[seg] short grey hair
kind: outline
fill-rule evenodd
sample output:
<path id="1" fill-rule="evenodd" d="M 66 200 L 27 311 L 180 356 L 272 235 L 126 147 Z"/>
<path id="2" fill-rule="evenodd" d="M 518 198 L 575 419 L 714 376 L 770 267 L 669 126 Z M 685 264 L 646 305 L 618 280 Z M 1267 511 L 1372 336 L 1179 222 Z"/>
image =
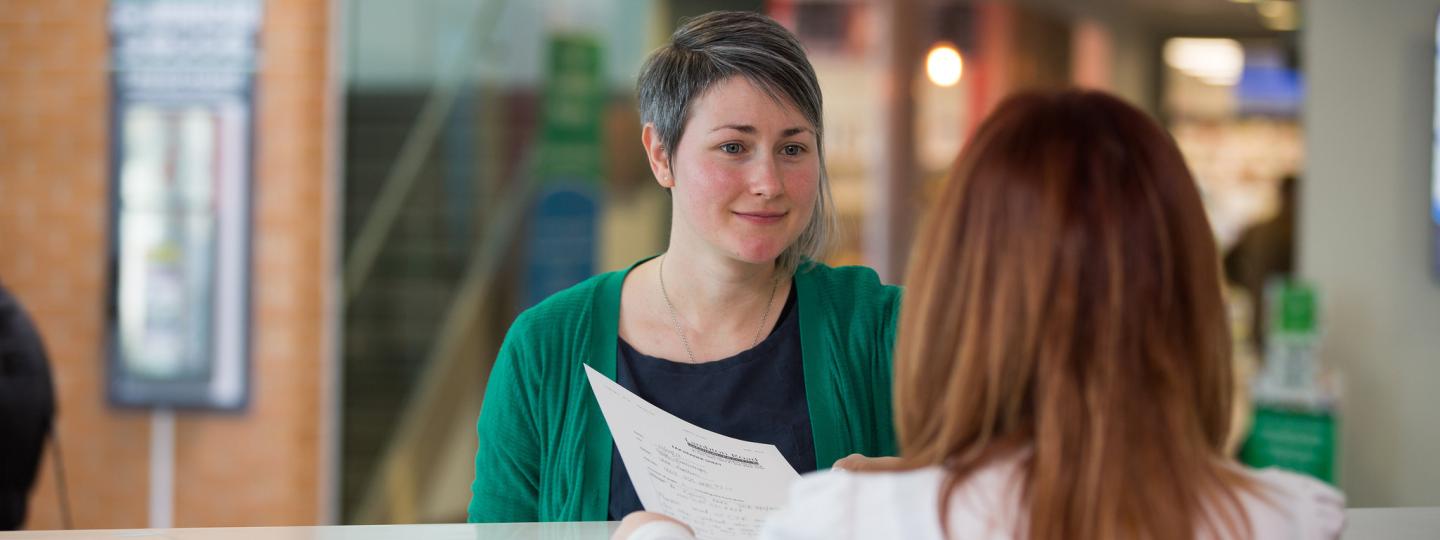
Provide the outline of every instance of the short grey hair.
<path id="1" fill-rule="evenodd" d="M 733 76 L 742 76 L 777 100 L 795 107 L 809 122 L 815 131 L 819 168 L 819 183 L 815 205 L 810 220 L 795 242 L 780 255 L 776 265 L 784 272 L 794 271 L 807 260 L 819 260 L 825 255 L 838 228 L 837 220 L 825 165 L 823 138 L 822 96 L 818 80 L 802 46 L 793 34 L 770 18 L 753 12 L 717 11 L 692 19 L 675 31 L 669 43 L 654 51 L 645 62 L 638 79 L 638 104 L 641 122 L 652 124 L 669 159 L 678 145 L 690 116 L 691 104 L 716 84 Z"/>

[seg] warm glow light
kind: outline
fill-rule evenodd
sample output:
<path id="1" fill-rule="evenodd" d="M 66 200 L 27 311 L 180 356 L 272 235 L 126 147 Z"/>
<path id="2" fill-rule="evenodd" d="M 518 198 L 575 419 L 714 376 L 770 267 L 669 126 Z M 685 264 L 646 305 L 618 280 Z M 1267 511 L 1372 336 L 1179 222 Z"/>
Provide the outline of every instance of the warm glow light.
<path id="1" fill-rule="evenodd" d="M 1292 16 L 1295 10 L 1294 4 L 1290 2 L 1281 0 L 1267 0 L 1257 5 L 1257 11 L 1263 16 L 1267 18 L 1276 18 Z"/>
<path id="2" fill-rule="evenodd" d="M 1241 45 L 1234 39 L 1204 38 L 1175 38 L 1167 41 L 1164 47 L 1164 60 L 1169 66 L 1186 74 L 1200 79 L 1208 84 L 1224 86 L 1233 85 L 1238 82 L 1244 65 L 1244 54 Z"/>
<path id="3" fill-rule="evenodd" d="M 1295 30 L 1298 26 L 1298 15 L 1295 3 L 1287 0 L 1266 0 L 1256 5 L 1257 12 L 1261 15 L 1263 24 L 1271 30 L 1288 31 Z"/>
<path id="4" fill-rule="evenodd" d="M 958 51 L 951 45 L 944 43 L 940 43 L 933 46 L 927 57 L 926 66 L 928 76 L 932 83 L 944 87 L 954 86 L 960 79 L 963 72 L 963 61 Z"/>

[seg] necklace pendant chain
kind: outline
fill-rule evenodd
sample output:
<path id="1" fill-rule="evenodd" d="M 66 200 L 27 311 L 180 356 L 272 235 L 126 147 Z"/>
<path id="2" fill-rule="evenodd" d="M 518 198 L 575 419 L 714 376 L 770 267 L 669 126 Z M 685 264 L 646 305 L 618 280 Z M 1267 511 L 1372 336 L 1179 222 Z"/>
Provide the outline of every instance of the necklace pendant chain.
<path id="1" fill-rule="evenodd" d="M 662 295 L 667 307 L 674 328 L 680 339 L 689 359 L 692 364 L 698 363 L 679 318 L 678 313 L 668 294 L 664 278 L 664 262 L 669 253 L 660 256 L 659 267 L 659 278 Z M 754 348 L 760 341 L 761 336 L 773 304 L 774 296 L 778 288 L 779 277 L 772 278 L 772 286 L 766 304 L 765 309 L 760 319 L 750 348 Z"/>

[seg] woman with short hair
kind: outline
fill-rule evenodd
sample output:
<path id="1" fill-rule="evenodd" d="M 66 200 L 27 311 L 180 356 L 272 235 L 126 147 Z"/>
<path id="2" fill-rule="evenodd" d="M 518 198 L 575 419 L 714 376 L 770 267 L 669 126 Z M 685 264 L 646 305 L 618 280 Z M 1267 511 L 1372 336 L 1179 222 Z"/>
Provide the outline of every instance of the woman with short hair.
<path id="1" fill-rule="evenodd" d="M 799 473 L 825 468 L 848 454 L 893 455 L 896 451 L 890 406 L 890 360 L 900 296 L 899 288 L 882 285 L 874 271 L 863 267 L 832 268 L 818 263 L 836 226 L 824 165 L 822 99 L 814 71 L 795 37 L 768 17 L 752 13 L 718 11 L 687 22 L 645 63 L 638 84 L 643 146 L 658 184 L 669 191 L 674 203 L 667 251 L 621 271 L 600 275 L 556 294 L 520 315 L 511 327 L 491 373 L 478 423 L 478 447 L 469 518 L 473 522 L 616 520 L 642 507 L 589 387 L 583 366 L 590 366 L 655 405 L 702 428 L 736 438 L 775 445 Z"/>

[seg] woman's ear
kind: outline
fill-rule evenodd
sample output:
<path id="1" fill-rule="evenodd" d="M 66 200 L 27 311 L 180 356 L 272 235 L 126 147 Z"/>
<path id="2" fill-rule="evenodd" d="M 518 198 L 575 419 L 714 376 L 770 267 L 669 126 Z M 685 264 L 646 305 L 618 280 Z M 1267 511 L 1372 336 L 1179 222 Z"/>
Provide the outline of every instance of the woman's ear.
<path id="1" fill-rule="evenodd" d="M 642 143 L 645 148 L 648 161 L 657 182 L 664 188 L 673 188 L 674 182 L 670 167 L 670 158 L 668 150 L 664 146 L 656 129 L 652 123 L 645 123 L 642 132 Z"/>

